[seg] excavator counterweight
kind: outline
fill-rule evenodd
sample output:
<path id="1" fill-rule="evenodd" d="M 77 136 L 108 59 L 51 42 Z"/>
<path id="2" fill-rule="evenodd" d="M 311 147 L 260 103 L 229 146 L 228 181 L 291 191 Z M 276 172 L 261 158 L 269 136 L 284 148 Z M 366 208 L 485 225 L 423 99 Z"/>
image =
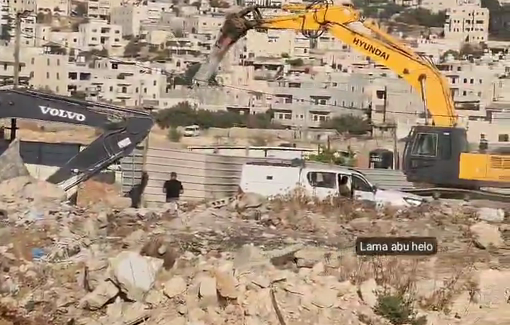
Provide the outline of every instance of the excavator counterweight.
<path id="1" fill-rule="evenodd" d="M 153 119 L 149 113 L 139 110 L 123 108 L 106 104 L 85 101 L 23 89 L 0 90 L 0 119 L 9 118 L 18 118 L 88 126 L 104 130 L 102 134 L 48 178 L 48 182 L 59 185 L 66 191 L 91 177 L 123 157 L 130 154 L 135 148 L 140 143 L 147 137 L 154 123 Z"/>

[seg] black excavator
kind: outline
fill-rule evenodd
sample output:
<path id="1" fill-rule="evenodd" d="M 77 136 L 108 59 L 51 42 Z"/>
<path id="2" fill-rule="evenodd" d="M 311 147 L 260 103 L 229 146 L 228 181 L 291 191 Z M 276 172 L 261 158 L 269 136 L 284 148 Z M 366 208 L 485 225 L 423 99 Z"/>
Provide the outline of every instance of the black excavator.
<path id="1" fill-rule="evenodd" d="M 11 118 L 17 118 L 88 126 L 104 130 L 101 135 L 49 177 L 47 181 L 57 185 L 66 191 L 90 178 L 121 158 L 130 154 L 149 134 L 154 122 L 150 113 L 140 110 L 125 108 L 102 103 L 86 101 L 24 89 L 5 89 L 0 91 L 0 119 Z M 0 159 L 0 172 L 2 168 L 1 164 L 8 164 Z"/>

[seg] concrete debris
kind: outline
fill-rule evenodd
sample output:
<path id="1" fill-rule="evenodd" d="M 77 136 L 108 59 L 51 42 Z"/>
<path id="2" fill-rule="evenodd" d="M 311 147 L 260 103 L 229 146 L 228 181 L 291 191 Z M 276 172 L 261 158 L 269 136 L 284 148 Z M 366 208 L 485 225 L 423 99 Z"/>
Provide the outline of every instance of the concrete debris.
<path id="1" fill-rule="evenodd" d="M 501 247 L 504 243 L 500 232 L 497 226 L 491 225 L 485 222 L 480 222 L 475 224 L 470 227 L 470 230 L 473 235 L 474 244 L 479 248 L 486 249 L 492 247 L 497 248 Z"/>
<path id="2" fill-rule="evenodd" d="M 180 277 L 181 276 L 176 276 L 169 280 L 164 284 L 164 288 L 163 290 L 165 295 L 169 298 L 173 298 L 184 293 L 185 292 L 187 288 L 187 284 L 184 278 Z"/>
<path id="3" fill-rule="evenodd" d="M 478 216 L 479 219 L 488 222 L 503 222 L 505 218 L 505 211 L 502 209 L 498 209 L 486 207 L 480 207 L 482 208 L 478 208 L 477 212 Z"/>
<path id="4" fill-rule="evenodd" d="M 222 205 L 203 204 L 180 210 L 178 220 L 167 215 L 165 208 L 123 209 L 102 206 L 82 208 L 68 205 L 54 186 L 22 176 L 0 182 L 0 285 L 0 324 L 72 324 L 80 325 L 247 324 L 320 324 L 385 325 L 391 323 L 391 316 L 378 309 L 382 298 L 400 292 L 414 299 L 416 312 L 438 325 L 457 324 L 510 324 L 510 315 L 506 312 L 510 295 L 510 273 L 505 269 L 509 256 L 505 248 L 509 228 L 504 222 L 504 211 L 492 208 L 479 208 L 463 204 L 434 202 L 417 208 L 377 209 L 359 202 L 344 201 L 327 203 L 277 199 L 269 201 L 247 192 Z M 413 259 L 398 257 L 357 257 L 352 246 L 357 236 L 436 236 L 440 246 L 438 256 Z"/>
<path id="5" fill-rule="evenodd" d="M 80 302 L 80 307 L 86 309 L 92 310 L 96 310 L 101 308 L 106 305 L 109 301 L 116 297 L 119 292 L 118 288 L 115 284 L 107 280 L 102 282 L 95 288 L 93 292 L 88 293 Z"/>
<path id="6" fill-rule="evenodd" d="M 0 183 L 13 178 L 31 176 L 25 165 L 20 155 L 19 139 L 15 139 L 10 143 L 8 148 L 0 155 Z"/>
<path id="7" fill-rule="evenodd" d="M 137 252 L 130 252 L 128 251 L 119 253 L 116 257 L 110 260 L 110 268 L 111 280 L 115 282 L 121 289 L 128 299 L 136 301 L 143 301 L 147 293 L 151 290 L 155 283 L 156 277 L 163 265 L 163 260 L 139 255 Z"/>

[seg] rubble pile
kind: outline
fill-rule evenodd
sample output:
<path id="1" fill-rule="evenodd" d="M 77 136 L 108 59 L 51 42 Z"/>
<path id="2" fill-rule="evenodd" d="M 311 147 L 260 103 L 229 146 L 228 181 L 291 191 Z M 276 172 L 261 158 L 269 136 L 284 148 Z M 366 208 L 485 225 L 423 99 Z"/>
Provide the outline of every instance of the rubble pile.
<path id="1" fill-rule="evenodd" d="M 269 202 L 250 192 L 222 205 L 200 205 L 169 215 L 165 206 L 157 208 L 125 209 L 69 206 L 60 190 L 52 185 L 38 182 L 25 175 L 0 183 L 1 236 L 0 241 L 0 324 L 150 325 L 163 324 L 248 324 L 252 325 L 283 324 L 418 324 L 426 318 L 429 324 L 504 324 L 510 322 L 508 309 L 510 274 L 505 268 L 509 259 L 505 249 L 508 235 L 507 214 L 501 209 L 477 208 L 466 205 L 433 203 L 414 209 L 378 208 L 348 201 L 325 203 L 282 200 Z M 439 255 L 431 257 L 356 257 L 353 248 L 355 237 L 360 236 L 399 236 L 424 235 L 438 237 Z"/>

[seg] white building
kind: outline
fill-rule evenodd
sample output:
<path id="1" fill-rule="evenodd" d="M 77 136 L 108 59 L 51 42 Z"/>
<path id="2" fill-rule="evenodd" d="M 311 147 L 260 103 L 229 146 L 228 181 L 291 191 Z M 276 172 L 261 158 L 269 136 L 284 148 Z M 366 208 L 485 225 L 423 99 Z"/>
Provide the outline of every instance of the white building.
<path id="1" fill-rule="evenodd" d="M 96 19 L 108 19 L 112 8 L 120 6 L 125 1 L 121 0 L 88 0 L 87 2 L 88 10 L 87 14 L 89 18 Z"/>
<path id="2" fill-rule="evenodd" d="M 104 48 L 108 50 L 112 48 L 117 48 L 122 47 L 122 28 L 118 25 L 111 25 L 104 21 L 89 21 L 91 22 L 79 25 L 79 34 L 78 45 L 81 50 L 100 49 Z"/>
<path id="3" fill-rule="evenodd" d="M 122 27 L 123 36 L 138 36 L 141 31 L 141 27 L 143 23 L 148 17 L 148 11 L 146 6 L 126 5 L 112 8 L 110 18 L 110 23 L 118 25 Z"/>
<path id="4" fill-rule="evenodd" d="M 476 43 L 488 41 L 489 17 L 489 9 L 473 5 L 463 5 L 447 9 L 447 18 L 444 27 L 445 38 L 458 41 L 459 42 L 474 42 Z"/>

